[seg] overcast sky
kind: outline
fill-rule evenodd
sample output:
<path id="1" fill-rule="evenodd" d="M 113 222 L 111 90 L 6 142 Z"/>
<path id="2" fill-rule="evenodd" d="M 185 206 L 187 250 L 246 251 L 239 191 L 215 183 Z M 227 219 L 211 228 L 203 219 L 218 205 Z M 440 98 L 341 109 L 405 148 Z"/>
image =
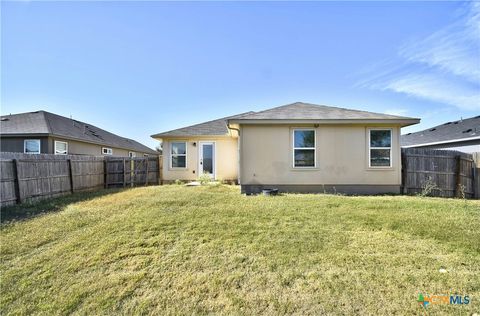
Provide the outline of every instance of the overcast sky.
<path id="1" fill-rule="evenodd" d="M 422 118 L 422 123 L 405 129 L 404 133 L 426 128 L 441 123 L 480 114 L 480 2 L 474 2 L 150 2 L 1 2 L 1 114 L 32 111 L 42 109 L 90 123 L 117 134 L 134 139 L 152 147 L 158 143 L 148 136 L 152 134 L 238 113 L 267 108 L 300 101 Z"/>

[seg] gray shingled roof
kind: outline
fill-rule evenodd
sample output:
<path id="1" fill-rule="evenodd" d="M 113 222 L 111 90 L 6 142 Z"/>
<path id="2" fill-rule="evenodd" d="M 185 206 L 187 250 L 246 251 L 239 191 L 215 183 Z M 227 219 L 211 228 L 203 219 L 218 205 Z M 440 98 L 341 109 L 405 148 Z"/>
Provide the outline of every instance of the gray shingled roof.
<path id="1" fill-rule="evenodd" d="M 240 120 L 357 120 L 379 120 L 392 119 L 415 120 L 415 118 L 406 117 L 363 111 L 322 105 L 318 105 L 300 102 L 295 103 L 289 104 L 273 108 L 243 116 Z"/>
<path id="2" fill-rule="evenodd" d="M 106 146 L 153 154 L 158 154 L 157 152 L 142 144 L 134 140 L 119 136 L 99 128 L 93 125 L 44 111 L 33 112 L 16 114 L 1 116 L 0 129 L 1 136 L 28 135 L 51 135 L 95 143 Z"/>
<path id="3" fill-rule="evenodd" d="M 401 136 L 401 146 L 411 146 L 432 143 L 451 142 L 456 140 L 460 141 L 467 138 L 478 137 L 480 138 L 480 116 L 474 117 L 457 121 L 449 122 L 424 130 L 418 132 L 410 133 Z"/>
<path id="4" fill-rule="evenodd" d="M 309 104 L 309 103 L 296 102 L 296 103 L 281 106 L 258 112 L 248 112 L 202 123 L 153 135 L 152 138 L 173 137 L 202 136 L 219 136 L 228 135 L 228 129 L 227 127 L 228 121 L 240 122 L 250 120 L 345 120 L 403 120 L 408 122 L 405 124 L 413 124 L 418 123 L 419 119 L 415 118 L 406 117 L 377 113 L 320 105 Z"/>
<path id="5" fill-rule="evenodd" d="M 246 115 L 250 114 L 255 112 L 248 112 L 236 115 L 222 118 L 181 128 L 157 134 L 150 136 L 154 138 L 171 137 L 201 136 L 223 136 L 228 135 L 229 132 L 227 126 L 227 122 L 229 119 L 240 118 Z"/>

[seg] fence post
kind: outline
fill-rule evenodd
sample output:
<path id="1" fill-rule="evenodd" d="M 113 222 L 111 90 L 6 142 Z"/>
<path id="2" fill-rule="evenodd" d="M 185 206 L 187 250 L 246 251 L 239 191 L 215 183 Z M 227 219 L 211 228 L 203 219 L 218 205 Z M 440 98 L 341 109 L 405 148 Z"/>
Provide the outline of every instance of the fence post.
<path id="1" fill-rule="evenodd" d="M 403 151 L 401 151 L 401 172 L 402 190 L 402 194 L 406 195 L 408 190 L 407 187 L 407 160 L 406 153 Z"/>
<path id="2" fill-rule="evenodd" d="M 126 160 L 127 159 L 123 158 L 123 187 L 126 187 Z"/>
<path id="3" fill-rule="evenodd" d="M 107 169 L 107 158 L 104 158 L 104 188 L 106 189 L 108 188 L 108 184 L 107 179 L 108 179 L 107 174 L 108 170 Z"/>
<path id="4" fill-rule="evenodd" d="M 158 184 L 161 185 L 163 184 L 163 155 L 159 155 L 157 160 L 158 166 L 158 176 L 157 174 L 158 180 Z"/>
<path id="5" fill-rule="evenodd" d="M 131 187 L 134 187 L 135 181 L 135 165 L 134 158 L 130 158 L 130 181 Z"/>
<path id="6" fill-rule="evenodd" d="M 18 166 L 18 161 L 17 159 L 13 159 L 13 164 L 14 182 L 14 186 L 16 201 L 17 205 L 21 203 L 21 199 L 20 192 L 19 183 Z"/>
<path id="7" fill-rule="evenodd" d="M 461 197 L 460 187 L 461 183 L 461 174 L 460 176 L 461 168 L 461 157 L 462 156 L 458 155 L 456 156 L 455 157 L 456 164 L 455 179 L 455 197 Z"/>
<path id="8" fill-rule="evenodd" d="M 480 152 L 476 152 L 472 154 L 472 156 L 474 161 L 473 168 L 473 192 L 475 200 L 480 198 Z"/>
<path id="9" fill-rule="evenodd" d="M 147 156 L 145 159 L 146 166 L 145 167 L 145 186 L 148 186 L 148 173 L 149 171 L 148 166 L 149 160 Z"/>
<path id="10" fill-rule="evenodd" d="M 473 177 L 472 181 L 473 185 L 473 196 L 475 199 L 479 199 L 480 197 L 480 168 L 479 168 L 474 165 L 472 168 L 473 168 L 472 173 L 473 171 Z"/>
<path id="11" fill-rule="evenodd" d="M 69 175 L 70 185 L 72 195 L 74 192 L 74 184 L 73 180 L 72 165 L 71 159 L 67 159 Z"/>

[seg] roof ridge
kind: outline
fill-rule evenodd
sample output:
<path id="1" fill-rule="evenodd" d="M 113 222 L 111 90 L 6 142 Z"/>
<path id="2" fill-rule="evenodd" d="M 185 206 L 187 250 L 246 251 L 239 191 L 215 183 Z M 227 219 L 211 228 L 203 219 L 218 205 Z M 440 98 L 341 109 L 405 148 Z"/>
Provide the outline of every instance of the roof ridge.
<path id="1" fill-rule="evenodd" d="M 295 102 L 287 104 L 279 106 L 278 106 L 271 108 L 266 109 L 261 111 L 255 112 L 256 111 L 252 111 L 256 114 L 264 113 L 264 112 L 272 110 L 281 108 L 289 106 L 296 104 L 305 104 L 307 103 L 299 102 Z"/>
<path id="2" fill-rule="evenodd" d="M 46 115 L 47 113 L 51 114 L 50 113 L 43 110 L 39 110 L 41 111 L 37 111 L 41 113 L 44 118 L 45 122 L 47 126 L 47 131 L 48 129 L 49 134 L 53 134 L 53 129 L 52 131 L 51 125 L 47 116 Z"/>

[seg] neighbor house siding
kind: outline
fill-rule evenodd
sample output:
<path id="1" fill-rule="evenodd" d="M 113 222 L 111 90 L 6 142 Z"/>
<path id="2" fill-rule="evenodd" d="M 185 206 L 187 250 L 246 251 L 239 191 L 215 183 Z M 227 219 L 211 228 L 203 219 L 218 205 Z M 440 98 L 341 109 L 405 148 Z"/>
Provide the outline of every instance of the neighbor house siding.
<path id="1" fill-rule="evenodd" d="M 310 125 L 241 125 L 241 139 L 240 180 L 242 185 L 268 185 L 311 186 L 360 185 L 381 186 L 399 188 L 401 184 L 401 165 L 399 141 L 399 126 L 321 125 L 317 127 Z M 388 168 L 369 168 L 368 159 L 368 127 L 392 129 L 392 166 Z M 316 130 L 316 168 L 293 168 L 292 130 L 297 127 L 301 128 L 308 127 Z"/>
<path id="2" fill-rule="evenodd" d="M 53 154 L 54 142 L 58 141 L 68 142 L 68 153 L 76 155 L 87 155 L 102 156 L 102 147 L 112 148 L 112 156 L 128 157 L 129 150 L 121 149 L 106 145 L 100 145 L 89 143 L 72 140 L 62 138 L 58 137 L 51 137 L 50 141 L 52 148 L 52 152 Z M 138 156 L 142 156 L 138 153 L 137 154 Z"/>
<path id="3" fill-rule="evenodd" d="M 43 137 L 34 136 L 30 136 L 26 137 L 0 137 L 0 152 L 15 152 L 24 153 L 24 140 L 29 139 L 40 139 L 40 149 L 41 153 L 50 153 L 50 147 L 48 137 L 42 136 Z"/>
<path id="4" fill-rule="evenodd" d="M 216 179 L 235 181 L 238 177 L 238 139 L 231 137 L 213 137 L 199 137 L 173 138 L 163 139 L 163 180 L 167 181 L 184 180 L 190 181 L 198 179 L 198 172 L 199 142 L 204 141 L 211 141 L 215 142 L 215 155 Z M 187 164 L 186 168 L 171 168 L 170 159 L 170 146 L 171 142 L 183 142 L 187 142 Z"/>
<path id="5" fill-rule="evenodd" d="M 0 142 L 1 152 L 24 152 L 24 140 L 29 139 L 40 139 L 41 145 L 41 153 L 50 154 L 54 154 L 54 145 L 55 141 L 68 142 L 68 154 L 77 155 L 85 155 L 102 156 L 102 148 L 105 147 L 112 148 L 113 152 L 113 156 L 128 157 L 129 152 L 134 150 L 127 150 L 106 145 L 100 145 L 52 136 L 47 137 L 45 136 L 41 137 L 31 136 L 26 137 L 1 137 Z M 143 157 L 144 152 L 140 152 L 136 151 L 137 157 Z"/>

